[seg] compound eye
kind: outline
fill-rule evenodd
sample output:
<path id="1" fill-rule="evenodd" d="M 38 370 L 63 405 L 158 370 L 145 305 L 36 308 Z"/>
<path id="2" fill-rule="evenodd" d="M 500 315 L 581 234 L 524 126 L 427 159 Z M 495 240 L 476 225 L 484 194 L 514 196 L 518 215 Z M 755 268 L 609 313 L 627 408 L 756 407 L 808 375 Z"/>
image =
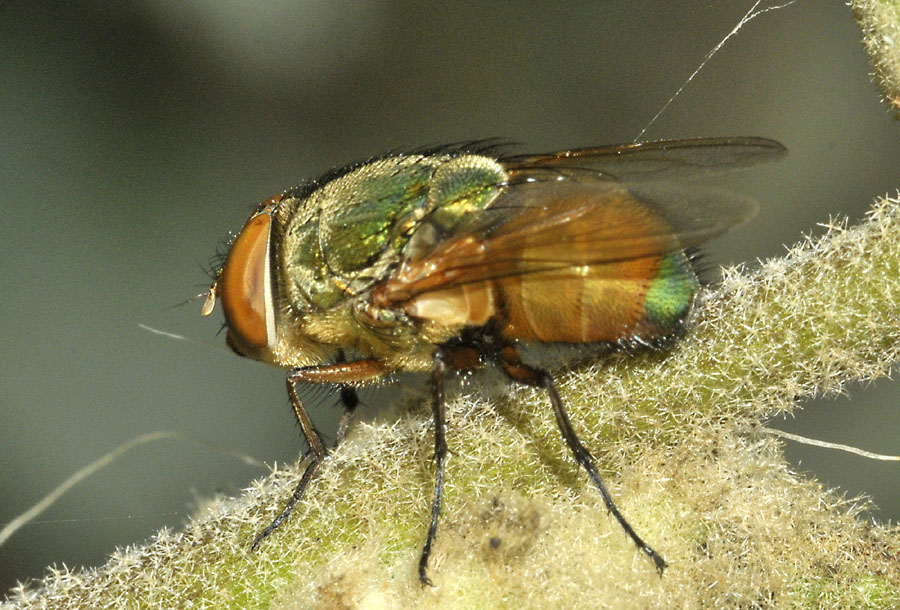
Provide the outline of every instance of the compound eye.
<path id="1" fill-rule="evenodd" d="M 230 335 L 240 343 L 250 348 L 259 349 L 267 347 L 274 336 L 274 317 L 271 300 L 269 262 L 269 240 L 271 221 L 271 215 L 264 212 L 256 215 L 247 222 L 230 249 L 224 265 L 218 289 Z"/>

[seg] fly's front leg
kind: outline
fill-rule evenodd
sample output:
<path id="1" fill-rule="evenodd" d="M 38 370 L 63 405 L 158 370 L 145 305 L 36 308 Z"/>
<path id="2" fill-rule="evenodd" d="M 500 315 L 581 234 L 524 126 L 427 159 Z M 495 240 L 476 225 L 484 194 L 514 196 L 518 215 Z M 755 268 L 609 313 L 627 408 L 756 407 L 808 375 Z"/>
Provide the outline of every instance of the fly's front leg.
<path id="1" fill-rule="evenodd" d="M 558 426 L 568 446 L 579 464 L 586 470 L 594 484 L 599 490 L 607 508 L 639 549 L 652 559 L 660 575 L 668 565 L 664 559 L 652 548 L 641 539 L 617 508 L 596 467 L 593 457 L 577 437 L 551 376 L 547 371 L 524 364 L 515 349 L 508 347 L 500 351 L 500 360 L 505 373 L 514 380 L 527 385 L 547 390 Z"/>
<path id="2" fill-rule="evenodd" d="M 386 372 L 380 362 L 371 359 L 351 362 L 292 369 L 286 380 L 288 394 L 295 414 L 312 453 L 309 463 L 286 506 L 278 516 L 255 538 L 251 548 L 256 550 L 263 541 L 289 517 L 296 504 L 303 496 L 307 488 L 327 454 L 327 449 L 296 392 L 295 383 L 358 383 L 378 378 Z M 341 388 L 341 402 L 345 409 L 338 428 L 335 445 L 340 444 L 347 432 L 359 401 L 356 392 L 352 387 L 345 385 Z"/>
<path id="3" fill-rule="evenodd" d="M 285 508 L 254 540 L 251 548 L 255 550 L 259 547 L 260 543 L 284 522 L 290 515 L 295 505 L 302 497 L 326 454 L 326 449 L 307 412 L 303 406 L 296 392 L 292 373 L 286 380 L 288 392 L 293 409 L 304 434 L 309 444 L 312 455 L 309 463 Z"/>

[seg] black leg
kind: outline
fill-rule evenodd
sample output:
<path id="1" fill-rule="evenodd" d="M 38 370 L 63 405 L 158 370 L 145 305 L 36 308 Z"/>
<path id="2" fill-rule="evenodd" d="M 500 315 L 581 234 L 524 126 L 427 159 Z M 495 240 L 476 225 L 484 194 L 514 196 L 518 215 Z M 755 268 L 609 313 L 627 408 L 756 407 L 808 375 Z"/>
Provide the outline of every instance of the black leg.
<path id="1" fill-rule="evenodd" d="M 352 386 L 342 385 L 340 388 L 340 400 L 344 410 L 337 430 L 334 445 L 336 449 L 342 442 L 354 418 L 359 401 L 356 390 Z M 345 356 L 343 350 L 338 350 L 338 362 L 345 362 Z"/>
<path id="2" fill-rule="evenodd" d="M 334 448 L 337 448 L 343 441 L 351 424 L 355 417 L 357 407 L 359 403 L 359 399 L 356 390 L 349 386 L 342 386 L 340 390 L 340 397 L 341 403 L 344 408 L 344 412 L 339 423 L 335 438 Z"/>
<path id="3" fill-rule="evenodd" d="M 427 535 L 420 558 L 418 568 L 419 581 L 424 585 L 433 585 L 426 573 L 428 561 L 436 535 L 439 517 L 441 510 L 445 460 L 447 453 L 447 447 L 445 437 L 445 416 L 443 382 L 443 378 L 449 368 L 443 351 L 440 347 L 434 354 L 434 366 L 432 374 L 434 431 L 436 472 L 434 492 L 429 529 Z"/>
<path id="4" fill-rule="evenodd" d="M 301 499 L 327 453 L 326 449 L 308 414 L 302 404 L 294 386 L 294 375 L 297 373 L 293 372 L 287 376 L 287 388 L 292 407 L 303 432 L 309 444 L 312 455 L 310 462 L 303 474 L 291 497 L 282 512 L 254 539 L 251 548 L 255 551 L 263 541 L 289 517 L 298 501 Z M 335 446 L 339 445 L 345 436 L 355 413 L 358 402 L 358 397 L 354 389 L 348 386 L 342 386 L 340 395 L 345 411 L 339 424 L 335 442 Z"/>
<path id="5" fill-rule="evenodd" d="M 546 389 L 549 395 L 558 426 L 567 444 L 577 461 L 587 472 L 600 493 L 608 510 L 638 547 L 643 552 L 653 560 L 658 571 L 662 574 L 667 565 L 664 559 L 638 535 L 617 508 L 595 465 L 593 457 L 577 437 L 558 393 L 551 375 L 546 371 L 522 363 L 514 349 L 508 348 L 502 351 L 501 356 L 503 368 L 507 375 L 514 380 L 529 385 Z"/>

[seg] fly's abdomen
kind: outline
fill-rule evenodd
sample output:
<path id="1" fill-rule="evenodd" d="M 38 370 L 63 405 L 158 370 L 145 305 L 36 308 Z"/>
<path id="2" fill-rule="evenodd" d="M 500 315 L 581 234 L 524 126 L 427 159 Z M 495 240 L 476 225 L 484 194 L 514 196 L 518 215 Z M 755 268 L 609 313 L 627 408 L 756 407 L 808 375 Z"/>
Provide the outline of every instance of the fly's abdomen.
<path id="1" fill-rule="evenodd" d="M 585 343 L 615 342 L 631 339 L 650 342 L 663 338 L 677 331 L 690 309 L 698 283 L 685 254 L 677 253 L 618 262 L 518 275 L 428 292 L 409 301 L 404 310 L 413 317 L 435 321 L 450 327 L 481 326 L 492 320 L 497 322 L 503 336 L 509 339 L 539 342 Z"/>
<path id="2" fill-rule="evenodd" d="M 697 280 L 684 253 L 677 252 L 672 254 L 537 273 L 509 277 L 495 282 L 496 300 L 504 305 L 498 309 L 503 333 L 507 338 L 531 341 L 577 343 L 618 342 L 624 339 L 650 342 L 670 335 L 678 329 L 689 311 L 697 286 Z"/>
<path id="3" fill-rule="evenodd" d="M 682 324 L 689 312 L 700 284 L 688 256 L 683 252 L 673 252 L 662 257 L 644 300 L 644 315 L 646 323 L 660 330 L 663 335 L 670 334 Z"/>

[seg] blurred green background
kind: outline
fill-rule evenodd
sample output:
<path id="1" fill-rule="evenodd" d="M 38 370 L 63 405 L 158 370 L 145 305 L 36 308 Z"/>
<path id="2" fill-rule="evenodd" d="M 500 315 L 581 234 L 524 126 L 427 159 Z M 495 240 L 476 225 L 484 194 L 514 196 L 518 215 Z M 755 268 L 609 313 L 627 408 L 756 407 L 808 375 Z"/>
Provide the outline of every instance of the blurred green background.
<path id="1" fill-rule="evenodd" d="M 632 141 L 717 43 L 732 29 L 753 2 L 678 2 L 489 3 L 134 1 L 115 3 L 4 2 L 0 8 L 0 224 L 1 338 L 7 355 L 0 371 L 0 523 L 6 523 L 83 465 L 133 436 L 159 429 L 176 430 L 246 452 L 268 462 L 293 462 L 302 445 L 285 395 L 281 371 L 229 355 L 215 321 L 200 318 L 200 302 L 169 309 L 209 284 L 203 269 L 227 234 L 239 228 L 253 204 L 326 169 L 388 150 L 492 136 L 506 137 L 533 151 Z M 730 41 L 647 132 L 643 139 L 757 134 L 781 140 L 791 152 L 783 163 L 723 180 L 724 185 L 755 195 L 763 207 L 757 219 L 705 248 L 710 265 L 776 256 L 833 214 L 859 219 L 873 198 L 900 187 L 900 128 L 876 93 L 849 9 L 834 0 L 804 0 L 751 22 Z M 135 450 L 74 490 L 0 548 L 0 591 L 43 574 L 46 564 L 99 565 L 116 546 L 141 542 L 162 526 L 178 527 L 197 502 L 216 493 L 234 494 L 264 472 L 191 443 L 164 441 Z M 896 383 L 849 387 L 851 399 L 817 401 L 776 427 L 886 453 L 900 453 Z M 868 493 L 876 502 L 875 518 L 898 520 L 900 466 L 788 443 L 785 453 L 795 466 L 852 495 Z M 193 343 L 172 341 L 138 328 L 140 323 L 191 336 Z M 328 418 L 334 398 L 323 397 L 316 412 Z M 383 400 L 383 392 L 364 394 L 369 404 Z"/>

